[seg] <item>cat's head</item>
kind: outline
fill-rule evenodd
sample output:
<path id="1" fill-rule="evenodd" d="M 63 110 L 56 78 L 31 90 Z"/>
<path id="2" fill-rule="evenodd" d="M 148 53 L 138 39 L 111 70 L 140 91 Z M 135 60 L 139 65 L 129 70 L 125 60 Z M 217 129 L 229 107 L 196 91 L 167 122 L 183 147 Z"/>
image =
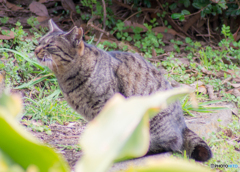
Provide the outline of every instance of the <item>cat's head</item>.
<path id="1" fill-rule="evenodd" d="M 55 74 L 56 73 L 60 71 L 58 70 L 68 69 L 70 64 L 71 65 L 75 63 L 76 58 L 82 56 L 84 52 L 84 43 L 82 39 L 83 35 L 83 31 L 82 28 L 73 27 L 69 32 L 65 32 L 60 29 L 53 21 L 51 18 L 49 21 L 49 27 L 50 31 L 44 36 L 40 39 L 39 44 L 35 49 L 35 54 L 40 62 L 42 64 L 49 67 Z"/>

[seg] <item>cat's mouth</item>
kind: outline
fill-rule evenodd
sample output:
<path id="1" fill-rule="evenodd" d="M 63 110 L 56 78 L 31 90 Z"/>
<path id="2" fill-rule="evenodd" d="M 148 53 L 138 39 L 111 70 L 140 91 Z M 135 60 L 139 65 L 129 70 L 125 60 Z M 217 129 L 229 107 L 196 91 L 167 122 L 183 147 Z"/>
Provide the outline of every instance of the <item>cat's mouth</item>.
<path id="1" fill-rule="evenodd" d="M 48 57 L 46 53 L 41 59 L 37 54 L 37 59 L 42 63 L 46 62 L 50 62 L 53 61 L 49 58 Z"/>

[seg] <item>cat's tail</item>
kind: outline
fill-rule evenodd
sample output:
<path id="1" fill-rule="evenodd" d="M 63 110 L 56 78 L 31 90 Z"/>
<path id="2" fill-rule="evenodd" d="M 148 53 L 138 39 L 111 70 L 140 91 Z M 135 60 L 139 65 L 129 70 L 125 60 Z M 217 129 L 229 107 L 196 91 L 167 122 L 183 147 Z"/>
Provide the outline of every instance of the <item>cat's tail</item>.
<path id="1" fill-rule="evenodd" d="M 186 126 L 186 128 L 183 133 L 184 140 L 183 149 L 186 150 L 187 155 L 192 158 L 196 160 L 197 161 L 203 161 L 201 162 L 207 161 L 212 157 L 212 153 L 211 150 L 205 141 L 204 141 L 196 134 L 188 128 Z"/>

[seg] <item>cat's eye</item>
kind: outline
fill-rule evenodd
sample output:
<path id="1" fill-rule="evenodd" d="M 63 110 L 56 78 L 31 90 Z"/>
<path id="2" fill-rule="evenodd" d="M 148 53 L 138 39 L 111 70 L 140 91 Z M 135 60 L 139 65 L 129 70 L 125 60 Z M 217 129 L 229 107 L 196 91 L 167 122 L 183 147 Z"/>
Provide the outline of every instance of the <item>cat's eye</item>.
<path id="1" fill-rule="evenodd" d="M 54 42 L 52 41 L 48 43 L 45 47 L 49 47 L 54 46 Z"/>
<path id="2" fill-rule="evenodd" d="M 33 42 L 33 45 L 38 46 L 41 44 L 39 43 L 37 43 Z"/>
<path id="3" fill-rule="evenodd" d="M 48 44 L 44 47 L 50 47 L 52 45 Z"/>

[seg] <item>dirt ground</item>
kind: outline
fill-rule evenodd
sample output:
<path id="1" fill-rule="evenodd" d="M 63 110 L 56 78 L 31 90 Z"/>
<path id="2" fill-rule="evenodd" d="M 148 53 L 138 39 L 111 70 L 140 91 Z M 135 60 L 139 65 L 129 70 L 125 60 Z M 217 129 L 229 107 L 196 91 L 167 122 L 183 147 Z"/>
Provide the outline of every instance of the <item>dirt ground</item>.
<path id="1" fill-rule="evenodd" d="M 46 132 L 42 132 L 32 131 L 32 129 L 31 128 L 27 128 L 32 134 L 45 144 L 49 145 L 57 150 L 56 151 L 56 152 L 62 154 L 68 163 L 71 168 L 72 169 L 81 156 L 82 152 L 77 144 L 78 144 L 80 136 L 85 128 L 87 122 L 83 121 L 78 121 L 80 122 L 69 123 L 65 125 L 61 125 L 56 123 L 54 124 L 48 125 L 51 130 L 52 134 L 50 135 L 46 134 Z"/>

